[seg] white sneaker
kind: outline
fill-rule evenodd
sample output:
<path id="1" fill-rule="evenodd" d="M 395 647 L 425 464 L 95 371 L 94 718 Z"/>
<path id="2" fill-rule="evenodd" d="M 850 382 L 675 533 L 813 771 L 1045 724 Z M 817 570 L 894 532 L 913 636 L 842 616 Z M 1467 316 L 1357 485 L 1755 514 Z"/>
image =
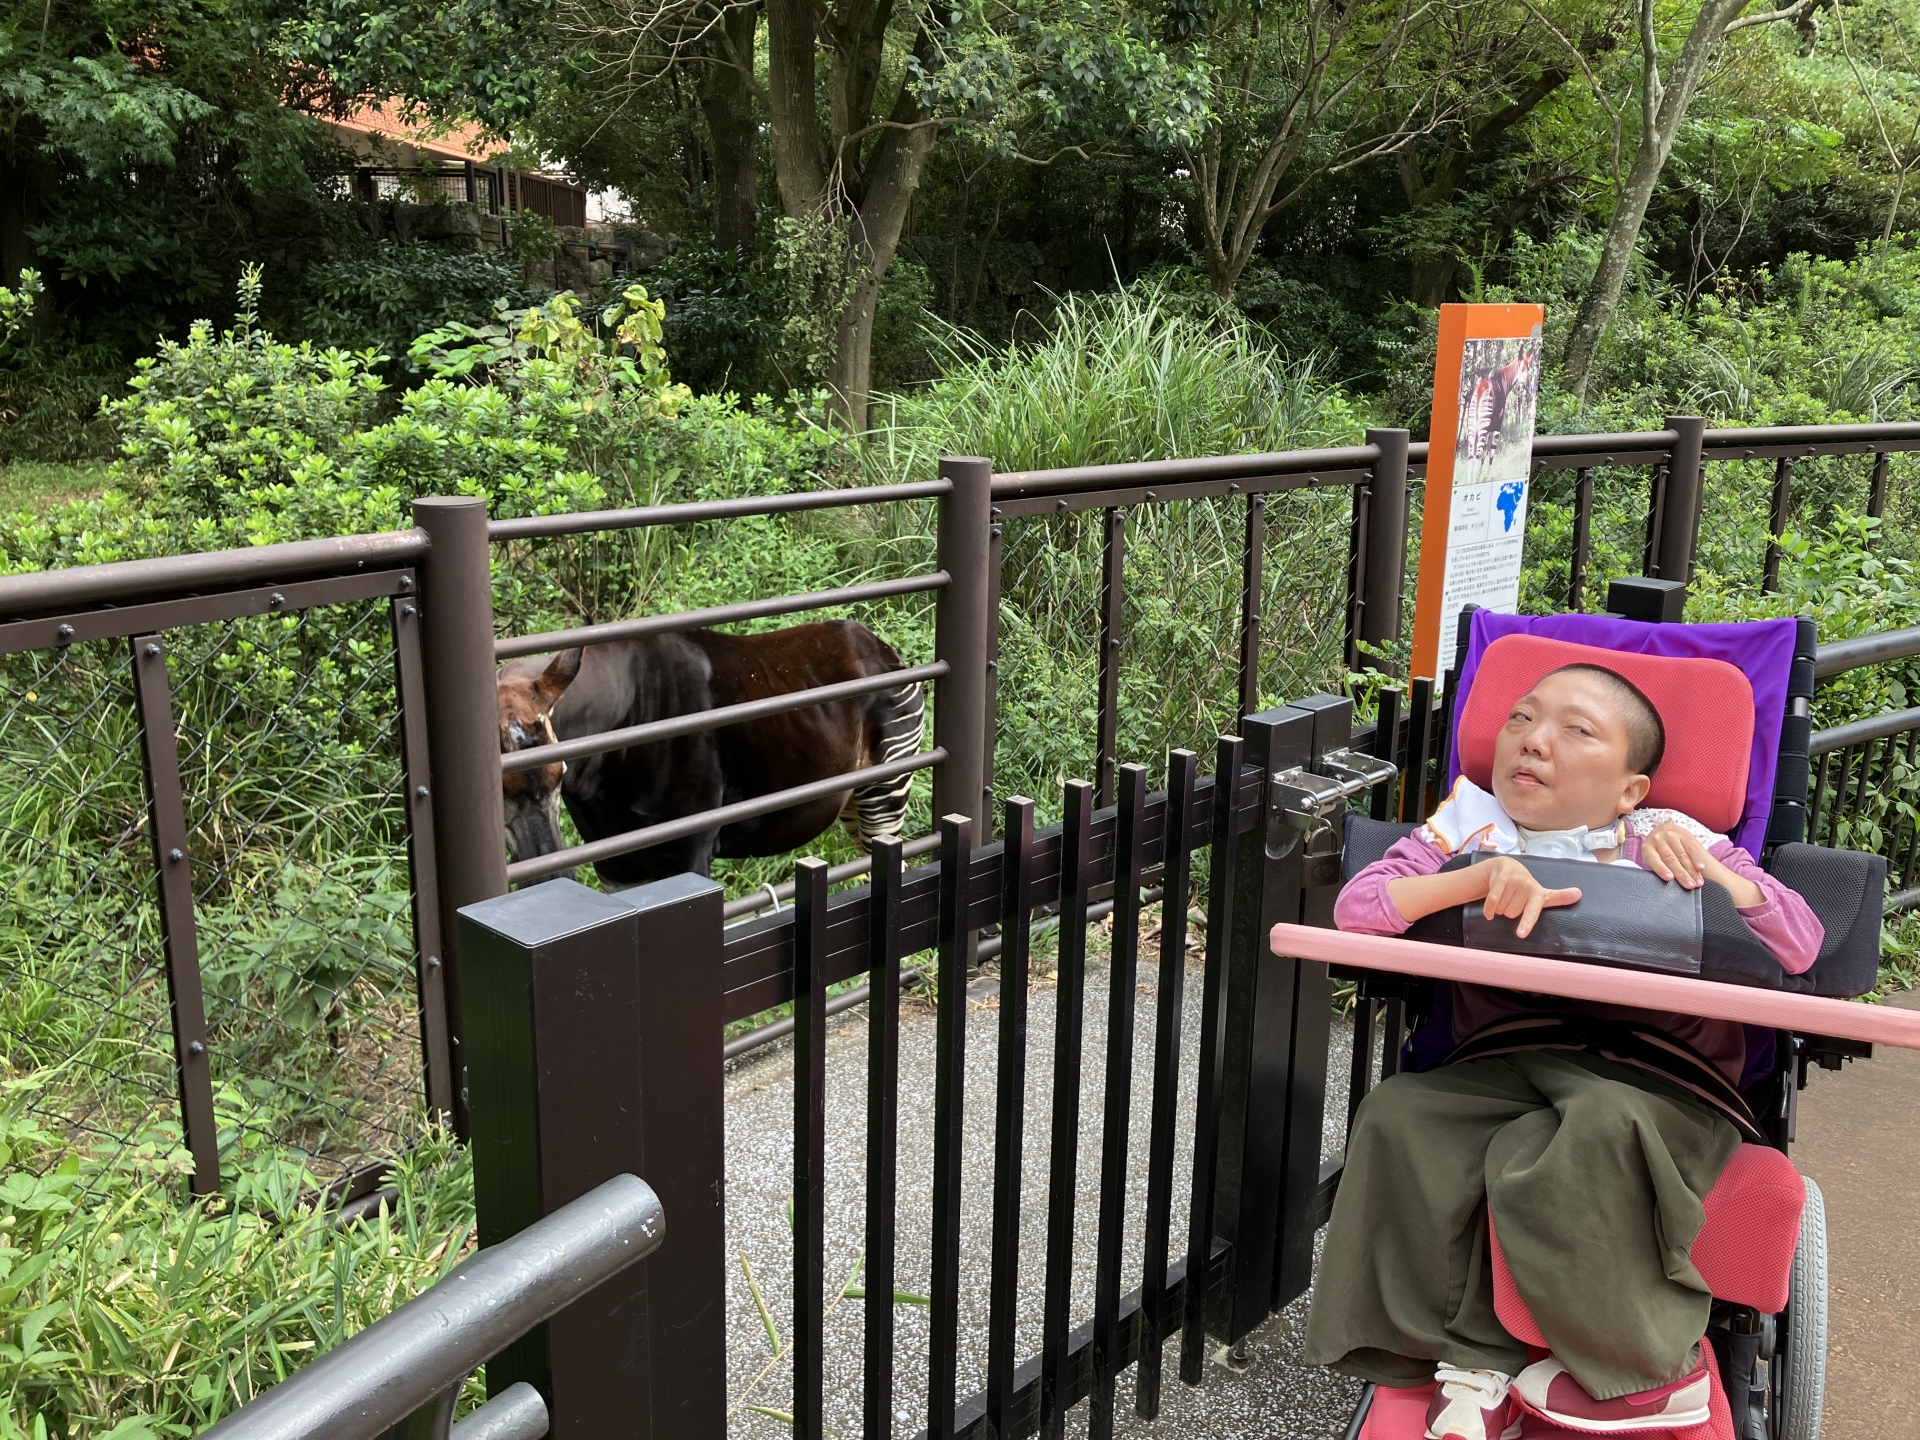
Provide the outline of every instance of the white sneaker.
<path id="1" fill-rule="evenodd" d="M 1441 1364 L 1435 1371 L 1437 1386 L 1427 1414 L 1426 1440 L 1519 1440 L 1522 1430 L 1517 1410 L 1508 1393 L 1512 1380 L 1500 1371 L 1460 1369 Z"/>
<path id="2" fill-rule="evenodd" d="M 1677 1429 L 1706 1423 L 1710 1417 L 1711 1382 L 1705 1345 L 1700 1346 L 1690 1373 L 1673 1382 L 1639 1393 L 1596 1402 L 1558 1359 L 1550 1357 L 1527 1367 L 1513 1382 L 1512 1391 L 1524 1408 L 1565 1429 L 1598 1434 Z"/>

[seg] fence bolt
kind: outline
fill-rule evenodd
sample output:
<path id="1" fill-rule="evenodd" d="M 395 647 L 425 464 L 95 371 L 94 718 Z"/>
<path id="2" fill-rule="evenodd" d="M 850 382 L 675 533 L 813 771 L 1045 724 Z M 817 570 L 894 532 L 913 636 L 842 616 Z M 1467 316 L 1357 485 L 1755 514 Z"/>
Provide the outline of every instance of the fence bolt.
<path id="1" fill-rule="evenodd" d="M 168 851 L 168 857 L 169 861 L 177 863 L 184 859 L 184 855 L 182 850 L 178 848 L 173 848 Z"/>
<path id="2" fill-rule="evenodd" d="M 205 1054 L 206 1050 L 205 1044 L 197 1039 L 189 1042 L 187 1049 L 190 1056 L 197 1058 Z"/>
<path id="3" fill-rule="evenodd" d="M 422 785 L 417 787 L 415 793 L 417 798 L 423 800 L 428 799 L 430 795 L 429 787 Z"/>
<path id="4" fill-rule="evenodd" d="M 400 611 L 403 616 L 410 618 L 417 614 L 417 608 L 410 602 L 400 606 Z"/>
<path id="5" fill-rule="evenodd" d="M 440 968 L 442 962 L 439 956 L 434 955 L 428 957 L 426 962 L 429 969 L 436 969 Z"/>
<path id="6" fill-rule="evenodd" d="M 161 648 L 159 644 L 150 642 L 145 647 L 145 652 L 149 658 L 158 658 L 161 653 Z"/>
<path id="7" fill-rule="evenodd" d="M 286 601 L 284 595 L 277 592 L 270 596 L 270 605 L 274 607 L 279 607 L 285 605 Z"/>
<path id="8" fill-rule="evenodd" d="M 69 641 L 73 638 L 76 632 L 73 625 L 63 623 L 57 627 L 57 634 L 60 640 Z"/>
<path id="9" fill-rule="evenodd" d="M 414 582 L 412 576 L 404 575 L 399 578 L 398 584 L 401 590 L 406 591 L 412 589 Z"/>

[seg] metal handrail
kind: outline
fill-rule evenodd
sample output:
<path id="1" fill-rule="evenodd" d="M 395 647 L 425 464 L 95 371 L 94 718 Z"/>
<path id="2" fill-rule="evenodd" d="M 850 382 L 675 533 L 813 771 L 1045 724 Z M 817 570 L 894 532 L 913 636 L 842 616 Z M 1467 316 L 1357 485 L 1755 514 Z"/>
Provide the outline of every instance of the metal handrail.
<path id="1" fill-rule="evenodd" d="M 1816 759 L 1825 754 L 1859 744 L 1920 728 L 1920 707 L 1868 717 L 1814 733 L 1810 736 L 1809 759 Z"/>
<path id="2" fill-rule="evenodd" d="M 953 487 L 948 479 L 886 486 L 871 486 L 654 506 L 589 512 L 573 512 L 490 521 L 489 539 L 498 542 L 772 514 L 935 498 L 950 493 Z"/>
<path id="3" fill-rule="evenodd" d="M 409 1440 L 446 1440 L 460 1384 L 478 1365 L 585 1294 L 659 1248 L 665 1233 L 665 1214 L 651 1186 L 633 1176 L 620 1174 L 504 1242 L 477 1252 L 427 1290 L 204 1432 L 202 1440 L 370 1440 L 403 1423 Z M 545 1433 L 545 1404 L 516 1385 L 461 1423 L 459 1439 L 529 1437 Z M 530 1428 L 535 1403 L 540 1404 L 539 1429 Z"/>
<path id="4" fill-rule="evenodd" d="M 1920 626 L 1866 634 L 1817 646 L 1815 657 L 1815 679 L 1827 679 L 1850 670 L 1886 662 L 1920 656 Z"/>
<path id="5" fill-rule="evenodd" d="M 929 665 L 871 675 L 854 680 L 796 690 L 758 700 L 694 712 L 670 718 L 501 754 L 502 774 L 522 772 L 572 760 L 669 739 L 940 678 L 951 672 L 948 663 L 941 661 Z"/>
<path id="6" fill-rule="evenodd" d="M 507 865 L 507 877 L 510 884 L 526 884 L 576 867 L 655 846 L 739 821 L 775 812 L 845 791 L 878 783 L 939 764 L 948 757 L 945 748 L 936 748 L 886 763 L 844 773 L 575 846 Z"/>
<path id="7" fill-rule="evenodd" d="M 1379 445 L 1362 445 L 1338 448 L 1132 462 L 1028 471 L 998 473 L 992 476 L 991 495 L 995 501 L 1076 491 L 1131 488 L 1148 483 L 1168 484 L 1248 478 L 1323 470 L 1345 470 L 1372 465 L 1380 459 Z"/>
<path id="8" fill-rule="evenodd" d="M 417 529 L 311 540 L 39 571 L 0 577 L 0 617 L 22 617 L 49 612 L 324 575 L 339 575 L 402 568 L 424 557 L 430 548 L 426 531 Z"/>
<path id="9" fill-rule="evenodd" d="M 733 604 L 500 639 L 495 642 L 495 659 L 499 661 L 573 647 L 689 630 L 945 588 L 952 582 L 947 570 L 939 570 L 929 574 Z"/>

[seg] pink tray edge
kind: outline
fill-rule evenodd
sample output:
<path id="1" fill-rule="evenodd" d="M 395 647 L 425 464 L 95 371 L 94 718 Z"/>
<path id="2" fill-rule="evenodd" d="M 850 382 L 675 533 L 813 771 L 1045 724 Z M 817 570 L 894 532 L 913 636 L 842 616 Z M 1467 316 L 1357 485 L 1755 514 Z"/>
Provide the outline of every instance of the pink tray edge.
<path id="1" fill-rule="evenodd" d="M 1275 954 L 1357 967 L 1733 1021 L 1920 1050 L 1920 1012 L 1830 998 L 1759 989 L 1717 982 L 1542 958 L 1507 955 L 1477 949 L 1283 923 L 1273 927 L 1270 940 Z"/>

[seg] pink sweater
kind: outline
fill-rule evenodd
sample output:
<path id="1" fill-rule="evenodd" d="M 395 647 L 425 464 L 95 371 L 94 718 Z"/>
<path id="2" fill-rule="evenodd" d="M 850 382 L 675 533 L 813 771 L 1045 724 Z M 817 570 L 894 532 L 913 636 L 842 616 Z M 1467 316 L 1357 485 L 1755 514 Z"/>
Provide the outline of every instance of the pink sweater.
<path id="1" fill-rule="evenodd" d="M 1521 1012 L 1564 1009 L 1603 1018 L 1655 1025 L 1700 1051 L 1737 1086 L 1746 1060 L 1744 1028 L 1733 1022 L 1566 1000 L 1458 983 L 1453 988 L 1453 1041 L 1457 1044 L 1495 1020 Z M 1813 965 L 1824 939 L 1824 929 L 1803 898 L 1760 869 L 1745 850 L 1725 839 L 1709 847 L 1711 855 L 1730 870 L 1760 886 L 1765 901 L 1737 911 L 1756 937 L 1774 954 L 1788 974 L 1800 974 Z M 1393 879 L 1437 873 L 1450 857 L 1417 833 L 1394 844 L 1380 860 L 1362 870 L 1342 890 L 1334 910 L 1338 929 L 1370 934 L 1399 935 L 1410 926 L 1387 894 Z M 1642 837 L 1630 833 L 1623 844 L 1623 858 L 1638 864 Z"/>

